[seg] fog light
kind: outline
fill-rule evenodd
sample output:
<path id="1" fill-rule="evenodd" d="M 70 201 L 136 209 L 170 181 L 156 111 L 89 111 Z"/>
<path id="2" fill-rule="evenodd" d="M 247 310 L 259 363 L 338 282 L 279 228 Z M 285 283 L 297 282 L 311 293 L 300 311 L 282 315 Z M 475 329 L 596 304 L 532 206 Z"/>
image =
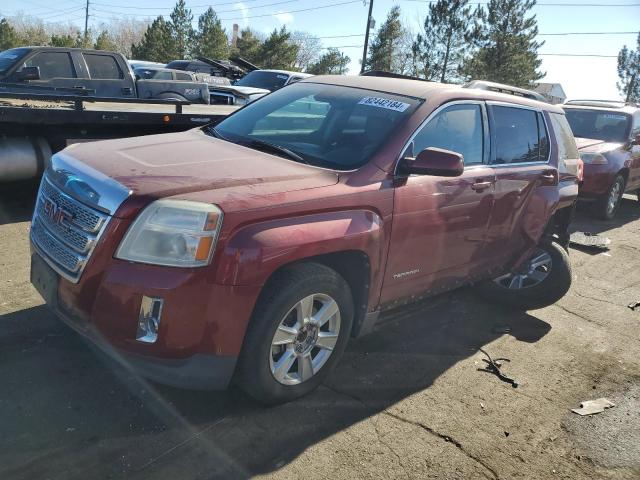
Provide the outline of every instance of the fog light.
<path id="1" fill-rule="evenodd" d="M 142 298 L 137 331 L 136 340 L 147 343 L 154 343 L 157 339 L 163 304 L 163 299 L 144 296 Z"/>

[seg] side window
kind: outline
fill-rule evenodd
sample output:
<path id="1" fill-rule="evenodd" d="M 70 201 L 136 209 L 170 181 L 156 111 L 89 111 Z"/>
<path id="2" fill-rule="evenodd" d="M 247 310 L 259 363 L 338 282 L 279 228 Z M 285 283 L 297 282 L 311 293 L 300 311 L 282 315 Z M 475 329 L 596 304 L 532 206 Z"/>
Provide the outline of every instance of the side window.
<path id="1" fill-rule="evenodd" d="M 153 77 L 153 80 L 173 80 L 173 77 L 171 72 L 161 71 L 157 71 Z"/>
<path id="2" fill-rule="evenodd" d="M 450 150 L 462 154 L 464 158 L 465 165 L 478 164 L 483 163 L 484 139 L 481 105 L 473 104 L 458 104 L 447 107 L 434 116 L 419 132 L 413 140 L 413 154 L 415 155 L 426 148 L 433 147 Z"/>
<path id="3" fill-rule="evenodd" d="M 34 66 L 40 68 L 40 78 L 43 80 L 58 78 L 76 78 L 75 69 L 74 69 L 70 55 L 66 52 L 40 52 L 25 62 L 25 66 L 29 67 Z"/>
<path id="4" fill-rule="evenodd" d="M 123 73 L 114 57 L 108 55 L 88 54 L 82 54 L 85 60 L 89 71 L 90 77 L 93 79 L 123 79 L 124 77 Z"/>
<path id="5" fill-rule="evenodd" d="M 560 161 L 568 159 L 576 159 L 580 158 L 573 133 L 565 115 L 555 113 L 551 113 L 550 116 L 553 129 L 557 136 L 558 150 L 558 156 Z"/>
<path id="6" fill-rule="evenodd" d="M 538 133 L 539 143 L 539 160 L 545 162 L 543 161 L 548 161 L 549 157 L 550 149 L 550 145 L 549 138 L 546 126 L 542 112 L 537 112 Z"/>
<path id="7" fill-rule="evenodd" d="M 638 112 L 634 115 L 633 119 L 632 130 L 632 136 L 639 135 L 640 135 L 640 112 Z"/>
<path id="8" fill-rule="evenodd" d="M 288 84 L 289 82 L 289 84 L 297 82 L 301 80 L 303 78 L 301 77 L 293 76 L 295 77 L 290 77 Z"/>
<path id="9" fill-rule="evenodd" d="M 543 149 L 541 143 L 542 139 L 539 132 L 539 118 L 536 111 L 516 107 L 492 106 L 492 132 L 495 145 L 495 153 L 494 164 L 503 164 L 529 162 L 546 161 L 547 157 L 539 155 Z"/>
<path id="10" fill-rule="evenodd" d="M 176 72 L 176 80 L 185 81 L 190 81 L 192 80 L 190 75 L 185 73 Z"/>

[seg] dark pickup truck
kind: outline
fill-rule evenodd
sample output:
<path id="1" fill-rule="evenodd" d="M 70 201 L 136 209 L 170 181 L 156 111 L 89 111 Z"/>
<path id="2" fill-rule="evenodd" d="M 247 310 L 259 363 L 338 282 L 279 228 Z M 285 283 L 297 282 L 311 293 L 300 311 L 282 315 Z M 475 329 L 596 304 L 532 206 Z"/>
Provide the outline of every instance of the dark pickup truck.
<path id="1" fill-rule="evenodd" d="M 25 47 L 11 49 L 0 52 L 0 92 L 17 93 L 35 93 L 65 95 L 81 95 L 125 99 L 137 98 L 144 99 L 177 100 L 209 104 L 209 90 L 206 83 L 169 80 L 136 80 L 130 66 L 123 55 L 113 52 L 71 48 L 41 47 Z"/>

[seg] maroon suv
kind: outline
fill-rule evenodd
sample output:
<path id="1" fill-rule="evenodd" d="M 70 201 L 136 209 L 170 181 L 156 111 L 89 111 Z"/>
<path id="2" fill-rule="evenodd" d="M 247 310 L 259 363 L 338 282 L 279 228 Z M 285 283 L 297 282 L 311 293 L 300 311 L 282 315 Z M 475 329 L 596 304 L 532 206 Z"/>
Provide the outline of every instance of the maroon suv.
<path id="1" fill-rule="evenodd" d="M 586 200 L 594 201 L 594 213 L 600 218 L 609 220 L 614 217 L 624 193 L 629 192 L 638 193 L 640 186 L 640 108 L 635 105 L 617 102 L 590 100 L 574 100 L 564 104 L 566 115 L 575 136 L 584 165 L 584 181 L 580 188 L 580 197 Z"/>
<path id="2" fill-rule="evenodd" d="M 381 310 L 473 283 L 489 297 L 525 309 L 547 306 L 563 296 L 572 282 L 566 250 L 567 230 L 577 192 L 578 153 L 562 108 L 512 95 L 427 82 L 392 78 L 327 76 L 309 79 L 283 88 L 239 110 L 216 125 L 181 133 L 79 144 L 56 154 L 42 181 L 32 223 L 32 282 L 61 319 L 146 377 L 166 384 L 196 388 L 225 388 L 232 379 L 253 396 L 265 402 L 287 401 L 314 389 L 338 361 L 349 338 L 371 331 Z"/>

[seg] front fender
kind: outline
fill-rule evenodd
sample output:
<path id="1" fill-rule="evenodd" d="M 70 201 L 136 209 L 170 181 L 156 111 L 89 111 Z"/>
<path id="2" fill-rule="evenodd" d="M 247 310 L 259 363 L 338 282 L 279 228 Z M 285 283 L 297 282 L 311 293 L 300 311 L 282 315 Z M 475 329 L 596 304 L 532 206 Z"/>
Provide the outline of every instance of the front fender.
<path id="1" fill-rule="evenodd" d="M 226 243 L 218 264 L 216 282 L 225 285 L 263 285 L 273 272 L 287 264 L 311 257 L 350 250 L 361 251 L 368 256 L 371 267 L 372 288 L 380 281 L 384 244 L 382 219 L 377 213 L 367 210 L 349 210 L 321 213 L 266 221 L 246 226 L 233 233 Z"/>

